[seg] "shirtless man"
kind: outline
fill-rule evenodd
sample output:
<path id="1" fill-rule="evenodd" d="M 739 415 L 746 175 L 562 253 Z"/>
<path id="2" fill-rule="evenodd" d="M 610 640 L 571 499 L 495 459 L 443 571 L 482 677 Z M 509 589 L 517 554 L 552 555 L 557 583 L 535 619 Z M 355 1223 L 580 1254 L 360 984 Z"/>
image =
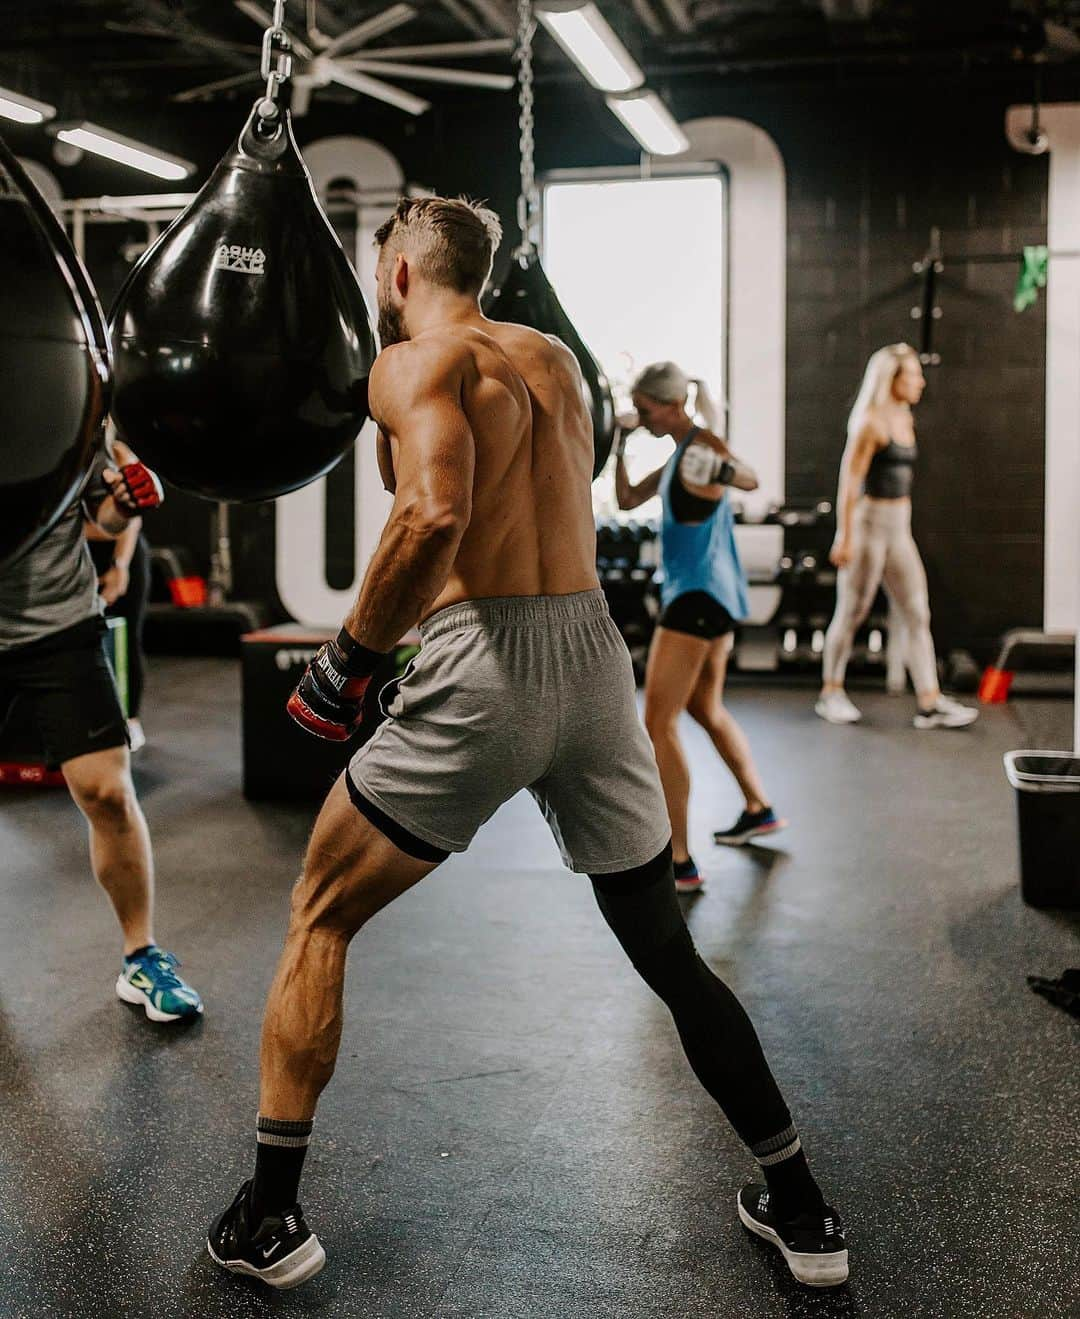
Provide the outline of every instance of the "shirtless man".
<path id="1" fill-rule="evenodd" d="M 371 410 L 380 427 L 380 462 L 394 505 L 354 607 L 338 637 L 320 650 L 289 702 L 294 719 L 318 736 L 344 741 L 357 728 L 371 674 L 403 634 L 419 622 L 422 649 L 387 707 L 389 717 L 333 787 L 314 827 L 263 1025 L 255 1174 L 209 1231 L 209 1253 L 223 1267 L 287 1289 L 318 1273 L 326 1257 L 296 1201 L 318 1097 L 332 1075 L 341 1038 L 343 981 L 348 943 L 371 917 L 470 841 L 499 805 L 526 787 L 540 804 L 570 869 L 591 876 L 601 911 L 638 971 L 671 1010 L 692 1067 L 762 1166 L 765 1183 L 744 1188 L 737 1203 L 743 1223 L 781 1249 L 795 1276 L 812 1285 L 835 1285 L 847 1277 L 847 1253 L 839 1216 L 825 1205 L 751 1023 L 736 999 L 697 956 L 675 895 L 669 825 L 652 751 L 637 715 L 631 660 L 598 588 L 591 493 L 592 433 L 576 361 L 565 347 L 528 328 L 486 320 L 478 305 L 501 233 L 495 215 L 469 203 L 433 197 L 403 201 L 377 235 L 381 353 L 370 379 Z"/>

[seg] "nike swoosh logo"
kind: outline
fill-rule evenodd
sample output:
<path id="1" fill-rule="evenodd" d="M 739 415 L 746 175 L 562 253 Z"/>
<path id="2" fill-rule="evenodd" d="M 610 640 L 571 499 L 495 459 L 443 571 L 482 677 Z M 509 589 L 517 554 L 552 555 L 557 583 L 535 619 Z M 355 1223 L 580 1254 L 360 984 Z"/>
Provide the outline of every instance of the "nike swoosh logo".
<path id="1" fill-rule="evenodd" d="M 113 728 L 113 723 L 110 721 L 109 723 L 94 730 L 89 731 L 87 735 L 89 740 L 93 740 L 101 736 Z"/>
<path id="2" fill-rule="evenodd" d="M 267 1250 L 261 1250 L 260 1252 L 264 1259 L 268 1259 L 278 1250 L 280 1243 L 276 1243 Z"/>

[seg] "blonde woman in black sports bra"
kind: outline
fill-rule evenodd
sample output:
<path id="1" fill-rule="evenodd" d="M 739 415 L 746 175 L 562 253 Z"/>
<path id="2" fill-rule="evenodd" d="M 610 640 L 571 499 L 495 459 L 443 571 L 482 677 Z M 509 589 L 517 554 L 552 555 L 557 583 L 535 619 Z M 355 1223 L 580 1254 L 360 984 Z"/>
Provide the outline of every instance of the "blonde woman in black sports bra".
<path id="1" fill-rule="evenodd" d="M 976 720 L 978 712 L 943 695 L 939 687 L 925 571 L 911 532 L 911 487 L 918 454 L 912 409 L 923 395 L 925 380 L 917 352 L 903 343 L 886 346 L 871 355 L 848 425 L 848 438 L 841 467 L 837 507 L 837 533 L 829 558 L 838 569 L 837 608 L 826 635 L 823 659 L 823 685 L 815 709 L 820 717 L 833 724 L 856 723 L 863 717 L 844 691 L 845 674 L 856 632 L 867 616 L 882 582 L 904 623 L 907 638 L 905 659 L 915 687 L 918 706 L 913 725 L 920 729 L 965 727 Z"/>

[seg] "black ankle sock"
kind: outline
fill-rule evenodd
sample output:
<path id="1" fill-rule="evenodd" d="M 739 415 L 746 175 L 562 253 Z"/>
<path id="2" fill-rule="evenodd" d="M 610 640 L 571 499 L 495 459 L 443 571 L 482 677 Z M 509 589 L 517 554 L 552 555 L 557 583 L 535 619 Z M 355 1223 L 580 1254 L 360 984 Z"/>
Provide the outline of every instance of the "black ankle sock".
<path id="1" fill-rule="evenodd" d="M 753 1151 L 759 1162 L 770 1193 L 772 1211 L 780 1221 L 789 1221 L 803 1214 L 818 1215 L 824 1210 L 825 1202 L 810 1169 L 794 1126 L 790 1126 L 776 1136 L 753 1147 Z"/>
<path id="2" fill-rule="evenodd" d="M 688 857 L 686 861 L 672 863 L 675 878 L 677 879 L 689 877 L 697 874 L 697 867 L 692 857 Z"/>
<path id="3" fill-rule="evenodd" d="M 257 1118 L 257 1147 L 255 1172 L 249 1199 L 250 1223 L 254 1228 L 267 1216 L 279 1216 L 297 1203 L 299 1183 L 313 1125 L 312 1121 L 295 1121 L 272 1119 L 259 1114 Z"/>
<path id="4" fill-rule="evenodd" d="M 130 962 L 147 953 L 156 946 L 153 944 L 146 944 L 136 949 L 124 957 L 125 962 Z"/>

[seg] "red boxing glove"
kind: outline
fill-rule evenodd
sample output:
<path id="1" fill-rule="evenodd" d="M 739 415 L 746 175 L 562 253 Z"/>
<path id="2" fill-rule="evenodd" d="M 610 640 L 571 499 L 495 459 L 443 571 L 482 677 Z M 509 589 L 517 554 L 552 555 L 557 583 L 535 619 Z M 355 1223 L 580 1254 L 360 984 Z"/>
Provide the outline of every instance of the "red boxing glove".
<path id="1" fill-rule="evenodd" d="M 312 735 L 331 741 L 346 741 L 358 730 L 363 718 L 365 696 L 375 670 L 385 656 L 360 645 L 343 629 L 336 640 L 326 642 L 315 655 L 287 703 L 287 711 L 297 724 Z"/>
<path id="2" fill-rule="evenodd" d="M 162 485 L 154 472 L 140 462 L 134 462 L 120 468 L 117 478 L 109 484 L 110 493 L 122 514 L 129 518 L 133 518 L 162 504 L 164 497 Z"/>

